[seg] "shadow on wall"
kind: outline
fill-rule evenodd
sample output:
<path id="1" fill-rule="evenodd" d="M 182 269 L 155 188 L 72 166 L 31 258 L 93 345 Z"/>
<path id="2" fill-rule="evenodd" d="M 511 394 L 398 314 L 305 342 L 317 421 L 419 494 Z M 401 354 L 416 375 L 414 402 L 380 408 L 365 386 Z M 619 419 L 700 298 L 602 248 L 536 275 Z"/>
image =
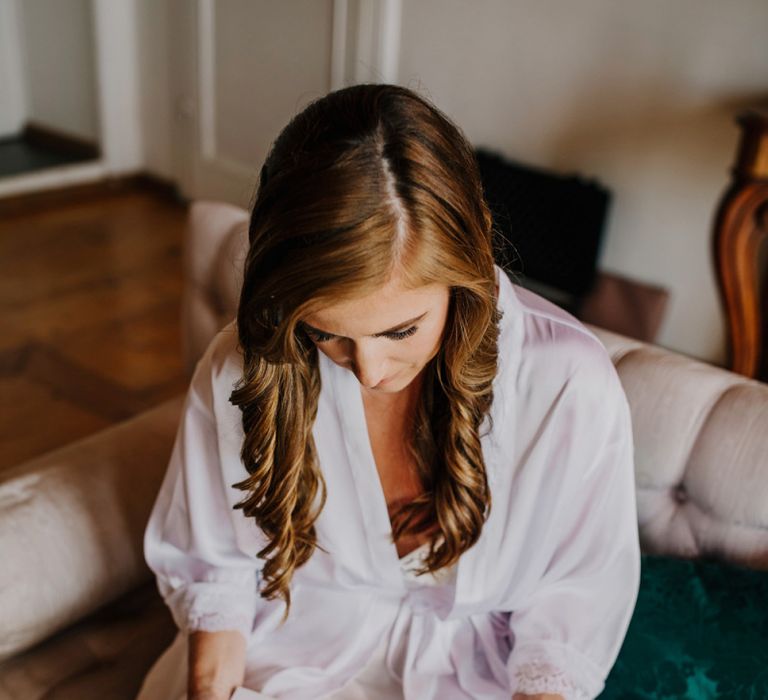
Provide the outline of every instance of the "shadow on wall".
<path id="1" fill-rule="evenodd" d="M 686 352 L 685 345 L 698 348 L 696 356 L 707 356 L 709 362 L 723 366 L 726 361 L 726 318 L 720 302 L 711 248 L 715 211 L 730 181 L 739 138 L 736 116 L 742 111 L 768 102 L 766 92 L 735 94 L 682 105 L 680 97 L 671 94 L 669 86 L 625 86 L 638 92 L 636 98 L 617 97 L 617 107 L 595 113 L 594 104 L 606 104 L 593 93 L 584 93 L 569 111 L 569 118 L 559 122 L 560 131 L 552 135 L 550 163 L 561 169 L 575 168 L 611 183 L 614 199 L 600 266 L 669 289 L 671 304 L 660 330 L 659 343 Z"/>
<path id="2" fill-rule="evenodd" d="M 583 95 L 585 107 L 569 109 L 569 118 L 561 122 L 561 130 L 551 138 L 552 162 L 560 167 L 576 166 L 593 171 L 598 163 L 619 162 L 623 168 L 634 166 L 638 170 L 664 166 L 666 172 L 683 183 L 703 183 L 714 173 L 721 183 L 732 163 L 738 138 L 738 129 L 734 118 L 742 111 L 768 102 L 768 94 L 747 94 L 696 104 L 673 106 L 664 91 L 642 88 L 643 101 L 636 109 L 628 109 L 626 103 L 614 112 L 607 110 L 596 113 L 590 103 L 590 95 Z"/>

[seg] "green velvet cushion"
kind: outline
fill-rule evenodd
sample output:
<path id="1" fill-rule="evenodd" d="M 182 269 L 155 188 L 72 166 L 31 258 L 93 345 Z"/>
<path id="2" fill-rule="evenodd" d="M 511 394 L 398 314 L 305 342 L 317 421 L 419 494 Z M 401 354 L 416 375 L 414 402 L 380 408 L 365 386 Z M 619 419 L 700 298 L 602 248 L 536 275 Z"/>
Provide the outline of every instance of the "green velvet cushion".
<path id="1" fill-rule="evenodd" d="M 768 698 L 768 572 L 749 569 L 708 559 L 690 560 L 643 555 L 641 581 L 637 604 L 623 646 L 599 699 L 715 699 L 730 698 L 734 700 Z"/>

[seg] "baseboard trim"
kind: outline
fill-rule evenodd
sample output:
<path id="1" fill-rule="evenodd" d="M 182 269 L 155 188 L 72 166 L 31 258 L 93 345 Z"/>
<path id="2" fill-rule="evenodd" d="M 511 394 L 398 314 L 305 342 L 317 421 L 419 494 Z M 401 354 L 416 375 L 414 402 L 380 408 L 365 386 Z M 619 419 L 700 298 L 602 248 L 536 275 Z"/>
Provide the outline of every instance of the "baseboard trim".
<path id="1" fill-rule="evenodd" d="M 45 208 L 86 201 L 99 197 L 137 191 L 151 190 L 161 196 L 182 204 L 187 204 L 188 200 L 179 192 L 176 183 L 147 172 L 140 172 L 132 175 L 104 178 L 96 181 L 72 185 L 0 198 L 0 216 L 5 216 L 39 210 Z"/>
<path id="2" fill-rule="evenodd" d="M 35 146 L 82 159 L 97 159 L 101 157 L 101 149 L 97 143 L 59 131 L 35 122 L 28 122 L 23 129 L 22 138 L 28 143 Z"/>

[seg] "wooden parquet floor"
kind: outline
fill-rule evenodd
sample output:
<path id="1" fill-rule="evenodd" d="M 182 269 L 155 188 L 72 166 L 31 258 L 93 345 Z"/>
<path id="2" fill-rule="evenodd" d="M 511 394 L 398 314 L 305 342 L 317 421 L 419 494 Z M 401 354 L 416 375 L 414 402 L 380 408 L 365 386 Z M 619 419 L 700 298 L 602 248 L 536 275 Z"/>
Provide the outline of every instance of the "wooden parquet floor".
<path id="1" fill-rule="evenodd" d="M 187 383 L 182 364 L 179 321 L 182 284 L 181 247 L 187 206 L 150 188 L 133 187 L 127 190 L 0 215 L 0 471 L 144 411 L 184 390 Z"/>

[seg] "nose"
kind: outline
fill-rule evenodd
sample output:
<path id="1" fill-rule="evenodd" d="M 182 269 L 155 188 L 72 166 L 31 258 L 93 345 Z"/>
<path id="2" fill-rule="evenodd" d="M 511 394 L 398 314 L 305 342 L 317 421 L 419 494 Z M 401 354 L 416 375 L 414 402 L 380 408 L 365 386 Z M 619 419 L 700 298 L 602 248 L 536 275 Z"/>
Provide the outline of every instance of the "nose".
<path id="1" fill-rule="evenodd" d="M 367 388 L 375 387 L 379 382 L 385 378 L 387 369 L 385 360 L 381 357 L 381 353 L 372 348 L 367 348 L 359 345 L 351 352 L 353 370 L 360 384 Z"/>

